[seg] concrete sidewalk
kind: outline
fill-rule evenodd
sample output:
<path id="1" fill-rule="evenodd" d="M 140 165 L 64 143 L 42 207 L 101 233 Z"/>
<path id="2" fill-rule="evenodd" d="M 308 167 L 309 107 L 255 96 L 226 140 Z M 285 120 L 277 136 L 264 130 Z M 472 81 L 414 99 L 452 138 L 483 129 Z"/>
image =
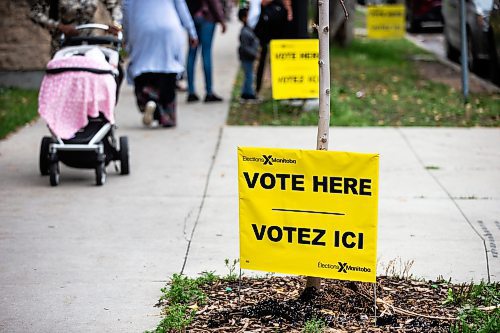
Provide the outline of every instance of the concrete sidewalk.
<path id="1" fill-rule="evenodd" d="M 396 259 L 395 270 L 401 274 L 408 262 L 415 261 L 409 273 L 419 278 L 434 279 L 440 276 L 458 282 L 489 280 L 500 281 L 500 260 L 498 255 L 500 244 L 500 152 L 497 147 L 500 142 L 500 129 L 412 128 L 331 128 L 330 150 L 380 153 L 380 200 L 379 204 L 378 273 L 384 275 L 390 262 Z M 236 146 L 259 146 L 314 149 L 317 128 L 312 127 L 225 127 L 207 192 L 206 201 L 194 236 L 187 263 L 185 273 L 194 274 L 208 268 L 224 272 L 223 258 L 238 258 L 238 207 Z"/>
<path id="2" fill-rule="evenodd" d="M 225 35 L 221 35 L 218 27 L 214 42 L 214 89 L 226 99 L 224 103 L 207 104 L 203 103 L 185 104 L 186 94 L 178 94 L 178 127 L 174 129 L 147 129 L 143 127 L 131 87 L 123 86 L 116 112 L 118 128 L 117 134 L 129 136 L 131 155 L 129 176 L 118 176 L 112 165 L 108 166 L 108 179 L 104 186 L 96 188 L 94 171 L 62 167 L 60 186 L 50 188 L 48 178 L 39 175 L 38 166 L 40 139 L 49 133 L 42 120 L 28 126 L 0 143 L 0 332 L 139 332 L 156 327 L 161 311 L 153 306 L 161 295 L 160 290 L 171 275 L 182 271 L 190 237 L 202 204 L 210 169 L 229 107 L 229 98 L 239 65 L 236 54 L 236 42 L 238 38 L 238 25 L 234 20 Z M 203 76 L 198 72 L 198 93 L 204 98 Z"/>
<path id="3" fill-rule="evenodd" d="M 185 104 L 185 94 L 179 94 L 179 126 L 172 130 L 149 130 L 141 126 L 132 91 L 129 87 L 123 89 L 117 111 L 118 135 L 128 135 L 131 147 L 131 175 L 117 176 L 110 165 L 108 181 L 103 187 L 95 187 L 94 172 L 62 167 L 60 186 L 51 189 L 47 178 L 38 175 L 39 142 L 48 132 L 41 121 L 20 131 L 0 144 L 0 332 L 139 332 L 154 328 L 159 321 L 159 309 L 153 307 L 160 295 L 160 289 L 172 274 L 182 272 L 193 276 L 205 270 L 215 270 L 222 275 L 228 274 L 223 260 L 238 258 L 238 214 L 236 145 L 315 149 L 316 127 L 224 127 L 228 106 L 228 101 L 238 67 L 236 52 L 238 25 L 233 21 L 225 35 L 216 35 L 214 54 L 215 91 L 227 98 L 223 104 Z M 500 129 L 407 128 L 332 128 L 330 149 L 381 153 L 378 257 L 380 274 L 384 274 L 386 265 L 393 259 L 400 261 L 399 270 L 410 260 L 415 260 L 410 273 L 417 277 L 434 279 L 440 276 L 458 281 L 500 280 L 500 168 Z"/>

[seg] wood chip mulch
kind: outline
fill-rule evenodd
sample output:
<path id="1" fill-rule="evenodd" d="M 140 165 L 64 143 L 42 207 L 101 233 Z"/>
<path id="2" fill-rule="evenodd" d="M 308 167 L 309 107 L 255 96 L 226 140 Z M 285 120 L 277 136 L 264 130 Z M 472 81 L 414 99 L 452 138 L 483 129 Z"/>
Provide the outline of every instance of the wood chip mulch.
<path id="1" fill-rule="evenodd" d="M 305 290 L 305 277 L 247 278 L 243 277 L 239 288 L 239 282 L 222 280 L 203 288 L 208 297 L 206 304 L 198 308 L 195 319 L 188 328 L 186 332 L 301 332 L 306 321 L 312 318 L 321 318 L 327 325 L 325 332 L 424 332 L 428 333 L 439 332 L 448 332 L 451 324 L 458 314 L 457 309 L 443 305 L 450 284 L 427 281 L 418 281 L 388 277 L 377 277 L 377 318 L 374 312 L 374 291 L 373 284 L 334 280 L 322 280 L 322 291 L 317 293 L 315 289 Z"/>

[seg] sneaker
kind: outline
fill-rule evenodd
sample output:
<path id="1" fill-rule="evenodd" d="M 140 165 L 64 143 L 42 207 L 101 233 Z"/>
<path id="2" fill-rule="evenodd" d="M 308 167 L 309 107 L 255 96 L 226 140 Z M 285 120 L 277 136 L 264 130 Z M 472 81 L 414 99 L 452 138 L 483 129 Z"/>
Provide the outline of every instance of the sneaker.
<path id="1" fill-rule="evenodd" d="M 255 95 L 247 94 L 242 94 L 240 99 L 240 103 L 245 103 L 256 104 L 261 102 L 261 100 L 257 97 Z"/>
<path id="2" fill-rule="evenodd" d="M 146 104 L 144 111 L 143 118 L 143 124 L 147 126 L 150 126 L 152 123 L 154 116 L 154 115 L 156 108 L 156 103 L 153 101 L 148 101 Z"/>
<path id="3" fill-rule="evenodd" d="M 220 97 L 212 93 L 213 94 L 207 94 L 205 98 L 204 102 L 220 102 L 224 100 Z"/>
<path id="4" fill-rule="evenodd" d="M 189 93 L 187 99 L 188 104 L 190 102 L 195 102 L 200 100 L 198 96 L 197 95 L 193 93 Z"/>

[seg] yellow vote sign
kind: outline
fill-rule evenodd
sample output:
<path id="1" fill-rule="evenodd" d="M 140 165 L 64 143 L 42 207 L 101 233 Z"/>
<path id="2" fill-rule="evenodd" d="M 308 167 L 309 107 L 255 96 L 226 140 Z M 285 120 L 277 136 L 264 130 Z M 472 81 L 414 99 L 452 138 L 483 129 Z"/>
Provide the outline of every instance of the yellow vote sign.
<path id="1" fill-rule="evenodd" d="M 319 41 L 316 39 L 305 39 L 303 40 L 271 40 L 270 47 L 272 87 L 272 95 L 273 99 L 296 99 L 319 98 L 319 67 L 318 63 L 319 57 Z"/>
<path id="2" fill-rule="evenodd" d="M 368 6 L 367 13 L 367 34 L 368 38 L 377 39 L 384 39 L 403 38 L 405 35 L 405 9 L 404 5 L 398 4 L 393 5 L 382 5 Z"/>
<path id="3" fill-rule="evenodd" d="M 355 281 L 376 282 L 376 274 L 379 155 L 346 152 L 238 147 L 240 262 L 241 268 L 248 269 Z"/>

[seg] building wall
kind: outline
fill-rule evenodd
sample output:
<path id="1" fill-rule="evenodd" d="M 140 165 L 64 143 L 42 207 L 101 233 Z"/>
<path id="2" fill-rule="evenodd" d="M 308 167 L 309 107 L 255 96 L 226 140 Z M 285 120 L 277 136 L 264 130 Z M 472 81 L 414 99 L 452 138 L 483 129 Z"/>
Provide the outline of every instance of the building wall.
<path id="1" fill-rule="evenodd" d="M 28 16 L 30 7 L 29 1 L 23 0 L 1 0 L 0 3 L 0 34 L 0 71 L 19 70 L 34 70 L 44 68 L 49 59 L 50 49 L 50 38 L 48 32 L 32 23 Z"/>
<path id="2" fill-rule="evenodd" d="M 32 0 L 0 0 L 0 71 L 34 71 L 44 69 L 50 58 L 50 36 L 46 30 L 33 23 L 29 18 L 29 13 Z M 101 4 L 97 13 L 95 21 L 105 23 L 109 21 L 107 13 L 105 9 Z"/>

